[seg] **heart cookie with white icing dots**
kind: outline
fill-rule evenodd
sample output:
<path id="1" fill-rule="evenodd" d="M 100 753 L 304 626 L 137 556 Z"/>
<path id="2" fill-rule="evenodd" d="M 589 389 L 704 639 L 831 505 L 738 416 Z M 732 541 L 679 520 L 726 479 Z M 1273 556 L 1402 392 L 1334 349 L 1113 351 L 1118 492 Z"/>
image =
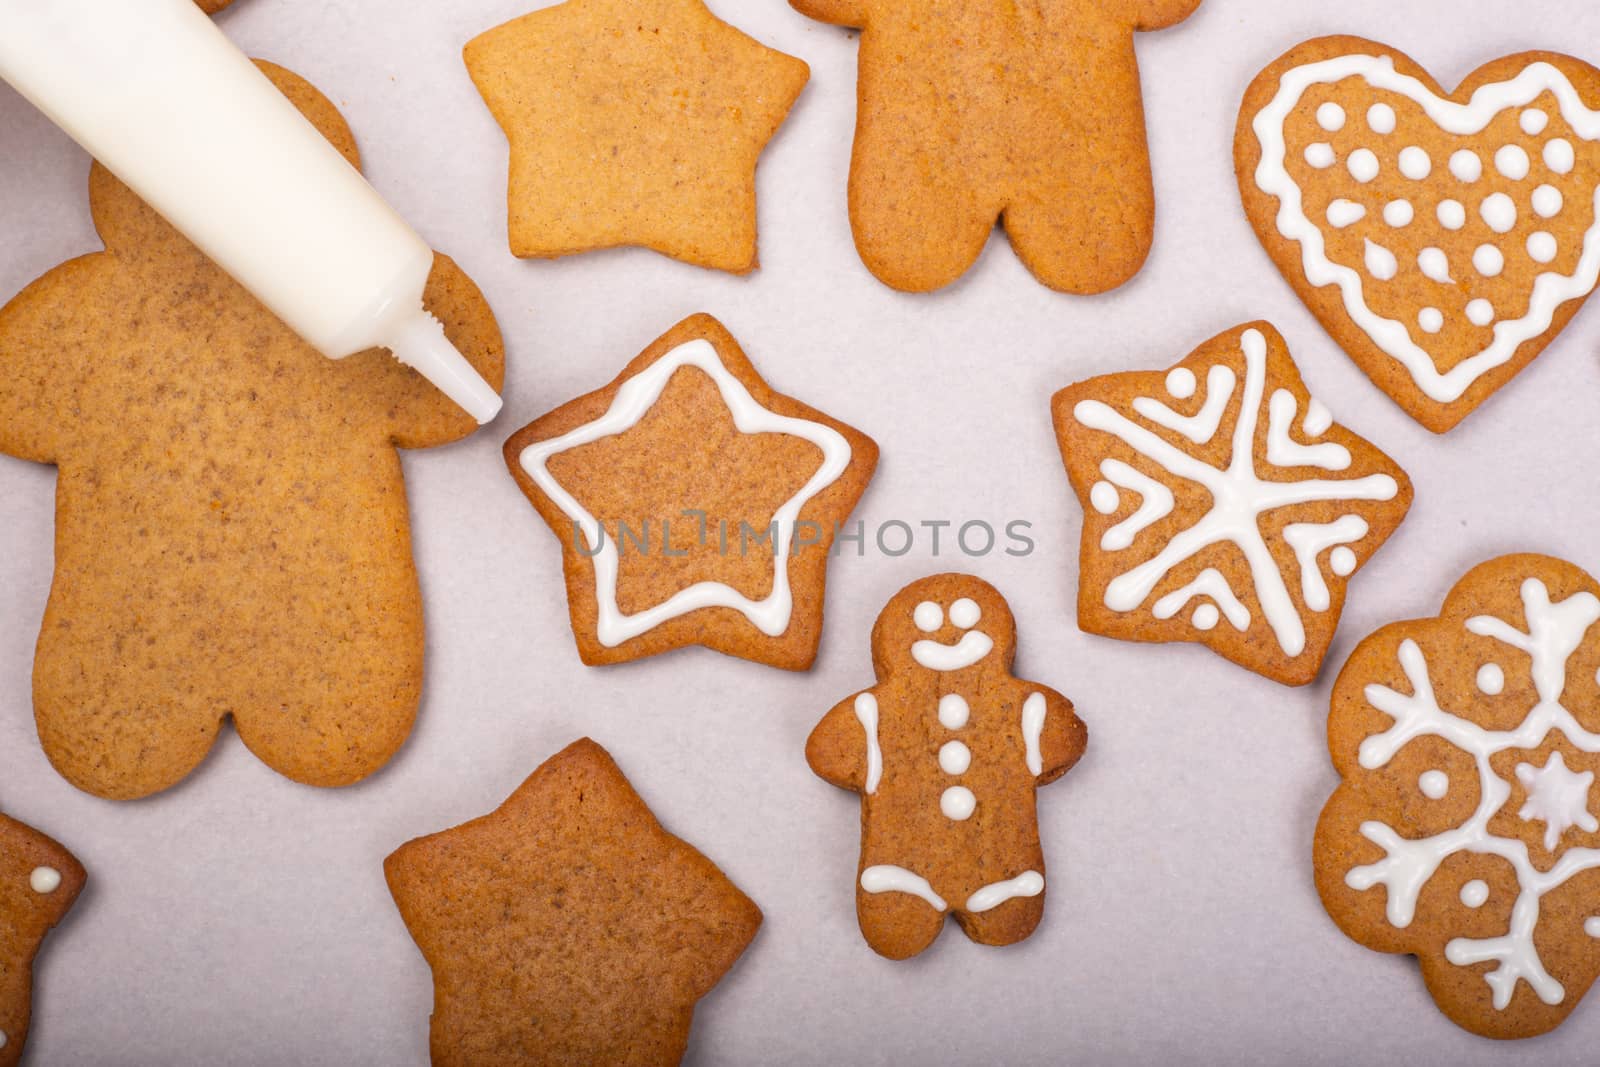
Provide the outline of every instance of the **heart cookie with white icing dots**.
<path id="1" fill-rule="evenodd" d="M 1268 252 L 1310 309 L 1375 383 L 1429 430 L 1446 432 L 1526 366 L 1556 336 L 1600 281 L 1600 70 L 1567 56 L 1537 51 L 1498 59 L 1472 72 L 1454 93 L 1446 93 L 1419 65 L 1394 49 L 1355 37 L 1327 37 L 1301 44 L 1263 71 L 1245 94 L 1235 140 L 1235 164 L 1246 212 Z"/>

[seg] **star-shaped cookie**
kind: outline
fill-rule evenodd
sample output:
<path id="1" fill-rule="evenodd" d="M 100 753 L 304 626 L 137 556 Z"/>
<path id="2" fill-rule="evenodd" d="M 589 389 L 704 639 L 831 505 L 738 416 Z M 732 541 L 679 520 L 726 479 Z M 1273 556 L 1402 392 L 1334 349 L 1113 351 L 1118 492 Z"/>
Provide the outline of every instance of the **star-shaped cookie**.
<path id="1" fill-rule="evenodd" d="M 490 29 L 468 43 L 463 54 L 469 73 L 510 143 L 508 226 L 511 250 L 515 256 L 549 258 L 600 248 L 637 244 L 699 266 L 745 274 L 756 267 L 755 171 L 759 157 L 810 76 L 805 62 L 768 48 L 715 17 L 700 0 L 567 0 Z"/>
<path id="2" fill-rule="evenodd" d="M 705 856 L 663 829 L 603 747 L 583 738 L 546 761 L 493 813 L 450 830 L 409 842 L 385 860 L 385 877 L 407 926 L 433 971 L 436 992 L 430 1042 L 434 1065 L 674 1064 L 683 1056 L 695 1003 L 712 989 L 751 942 L 762 919 L 759 909 Z"/>
<path id="3" fill-rule="evenodd" d="M 32 963 L 44 937 L 70 910 L 87 878 L 80 863 L 58 843 L 21 823 L 0 814 L 0 1067 L 11 1067 L 20 1061 L 28 1032 L 31 1009 Z"/>
<path id="4" fill-rule="evenodd" d="M 834 539 L 877 466 L 877 445 L 864 434 L 768 387 L 725 328 L 710 316 L 697 314 L 674 327 L 625 368 L 611 384 L 550 412 L 514 435 L 505 446 L 506 461 L 516 481 L 561 542 L 573 630 L 585 664 L 626 662 L 693 643 L 788 670 L 809 669 L 820 639 L 826 566 Z"/>

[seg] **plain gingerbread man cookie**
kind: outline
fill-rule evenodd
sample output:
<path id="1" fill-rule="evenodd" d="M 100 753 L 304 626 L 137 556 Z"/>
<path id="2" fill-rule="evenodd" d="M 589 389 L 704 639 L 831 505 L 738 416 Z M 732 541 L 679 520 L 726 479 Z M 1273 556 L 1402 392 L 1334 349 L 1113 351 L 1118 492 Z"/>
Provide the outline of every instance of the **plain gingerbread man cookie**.
<path id="1" fill-rule="evenodd" d="M 862 794 L 861 847 L 856 897 L 859 926 L 872 949 L 889 958 L 906 959 L 931 945 L 951 913 L 970 938 L 986 945 L 1006 945 L 1028 937 L 1044 913 L 1045 869 L 1035 810 L 1035 789 L 1064 775 L 1084 753 L 1088 731 L 1065 696 L 1012 675 L 1016 625 L 1006 602 L 991 585 L 967 574 L 943 574 L 916 581 L 892 598 L 873 627 L 872 652 L 877 683 L 833 707 L 810 735 L 805 754 L 814 772 L 833 784 Z"/>
<path id="2" fill-rule="evenodd" d="M 102 797 L 132 799 L 173 786 L 205 757 L 224 719 L 231 716 L 244 742 L 271 767 L 298 781 L 326 787 L 356 782 L 384 764 L 410 733 L 422 682 L 423 619 L 397 447 L 426 448 L 465 437 L 476 425 L 422 378 L 378 350 L 333 362 L 306 345 L 98 164 L 90 176 L 90 205 L 106 250 L 68 261 L 34 282 L 0 311 L 0 452 L 58 466 L 55 575 L 36 653 L 33 684 L 38 730 L 50 760 L 74 785 Z M 456 346 L 498 388 L 504 355 L 493 317 L 475 286 L 449 259 L 439 256 L 424 297 Z M 354 164 L 354 140 L 333 105 L 297 76 L 263 62 L 268 75 Z"/>
<path id="3" fill-rule="evenodd" d="M 798 11 L 825 22 L 861 28 L 856 135 L 849 184 L 849 211 L 857 249 L 871 272 L 891 287 L 908 291 L 932 291 L 957 280 L 980 255 L 998 218 L 1002 221 L 1016 253 L 1043 284 L 1063 292 L 1094 293 L 1114 288 L 1138 273 L 1152 242 L 1155 207 L 1133 34 L 1176 24 L 1194 11 L 1200 0 L 975 0 L 963 3 L 929 3 L 924 0 L 790 0 Z"/>

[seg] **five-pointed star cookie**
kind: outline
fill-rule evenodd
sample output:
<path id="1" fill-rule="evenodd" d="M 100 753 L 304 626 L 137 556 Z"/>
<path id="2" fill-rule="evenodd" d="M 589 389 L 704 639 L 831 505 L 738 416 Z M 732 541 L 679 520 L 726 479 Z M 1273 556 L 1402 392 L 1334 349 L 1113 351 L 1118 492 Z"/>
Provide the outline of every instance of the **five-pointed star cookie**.
<path id="1" fill-rule="evenodd" d="M 386 878 L 406 925 L 433 971 L 436 992 L 430 1040 L 433 1064 L 673 1064 L 683 1055 L 695 1003 L 712 989 L 748 946 L 761 922 L 761 911 L 708 858 L 663 829 L 603 748 L 584 738 L 549 759 L 495 812 L 461 826 L 405 844 L 385 861 Z"/>
<path id="2" fill-rule="evenodd" d="M 32 985 L 32 963 L 44 937 L 68 912 L 86 881 L 85 871 L 75 858 L 56 842 L 21 823 L 0 814 L 0 1067 L 10 1067 L 20 1062 L 29 1027 Z"/>
<path id="3" fill-rule="evenodd" d="M 768 48 L 715 17 L 700 0 L 565 0 L 487 31 L 468 43 L 463 54 L 470 74 L 510 143 L 509 238 L 513 255 L 546 258 L 619 245 L 640 245 L 699 266 L 744 273 L 756 267 L 755 169 L 760 155 L 810 76 L 805 62 Z"/>
<path id="4" fill-rule="evenodd" d="M 572 625 L 585 664 L 621 663 L 694 643 L 789 670 L 809 669 L 820 638 L 826 568 L 832 542 L 875 470 L 878 447 L 865 435 L 769 388 L 720 322 L 700 314 L 677 325 L 628 365 L 613 383 L 544 415 L 507 441 L 505 458 L 517 482 L 562 543 Z"/>

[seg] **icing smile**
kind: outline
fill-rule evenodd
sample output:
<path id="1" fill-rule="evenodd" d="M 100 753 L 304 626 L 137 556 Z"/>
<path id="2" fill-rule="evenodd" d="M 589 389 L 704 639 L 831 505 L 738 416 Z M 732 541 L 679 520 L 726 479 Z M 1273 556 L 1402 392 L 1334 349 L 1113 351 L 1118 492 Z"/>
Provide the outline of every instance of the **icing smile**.
<path id="1" fill-rule="evenodd" d="M 989 654 L 993 647 L 993 640 L 980 631 L 968 631 L 953 645 L 925 639 L 916 641 L 912 647 L 912 655 L 921 666 L 937 671 L 954 671 L 976 664 Z"/>

